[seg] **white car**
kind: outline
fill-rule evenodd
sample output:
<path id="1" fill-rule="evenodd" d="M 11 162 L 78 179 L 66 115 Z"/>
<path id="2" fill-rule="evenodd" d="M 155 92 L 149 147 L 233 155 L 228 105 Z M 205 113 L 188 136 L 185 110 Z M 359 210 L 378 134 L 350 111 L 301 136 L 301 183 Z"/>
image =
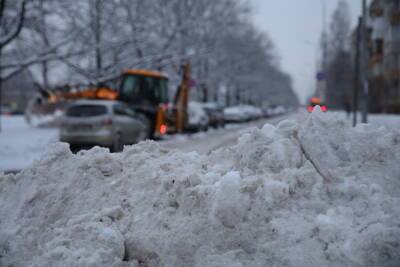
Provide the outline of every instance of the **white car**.
<path id="1" fill-rule="evenodd" d="M 243 105 L 239 106 L 243 111 L 246 114 L 247 120 L 253 120 L 261 118 L 263 115 L 263 113 L 261 109 L 255 106 L 247 105 Z"/>
<path id="2" fill-rule="evenodd" d="M 261 118 L 263 114 L 261 109 L 257 107 L 248 105 L 238 105 L 240 106 L 229 107 L 224 109 L 224 113 L 226 121 L 232 123 L 245 122 Z"/>
<path id="3" fill-rule="evenodd" d="M 268 114 L 271 116 L 277 116 L 282 114 L 287 113 L 287 111 L 285 107 L 281 106 L 273 106 L 275 107 L 270 107 L 268 110 Z"/>
<path id="4" fill-rule="evenodd" d="M 201 104 L 196 102 L 190 102 L 188 106 L 188 130 L 195 131 L 207 131 L 208 129 L 209 122 L 209 118 L 206 112 Z"/>
<path id="5" fill-rule="evenodd" d="M 247 117 L 243 110 L 237 106 L 233 106 L 235 107 L 228 107 L 224 109 L 224 113 L 225 121 L 229 123 L 236 123 L 245 122 L 247 119 Z"/>
<path id="6" fill-rule="evenodd" d="M 124 103 L 116 101 L 84 100 L 80 100 L 69 106 L 65 114 L 60 130 L 60 141 L 68 143 L 73 147 L 77 147 L 98 145 L 102 146 L 109 147 L 115 152 L 122 151 L 124 145 L 133 144 L 142 141 L 146 139 L 149 128 L 144 119 L 142 114 L 138 114 L 132 110 Z"/>

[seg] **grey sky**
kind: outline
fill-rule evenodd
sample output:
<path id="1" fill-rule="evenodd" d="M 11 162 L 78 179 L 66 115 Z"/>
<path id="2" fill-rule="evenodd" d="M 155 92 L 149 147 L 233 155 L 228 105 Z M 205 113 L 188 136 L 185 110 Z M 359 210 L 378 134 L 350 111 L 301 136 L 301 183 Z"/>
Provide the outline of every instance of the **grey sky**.
<path id="1" fill-rule="evenodd" d="M 327 8 L 327 23 L 329 22 L 331 15 L 339 0 L 251 0 L 254 11 L 254 22 L 259 28 L 268 33 L 273 41 L 280 56 L 282 69 L 290 74 L 293 79 L 293 84 L 296 92 L 299 96 L 301 101 L 304 101 L 313 91 L 315 87 L 315 80 L 314 80 L 319 54 L 319 40 L 322 29 L 322 2 L 325 1 Z M 347 0 L 350 5 L 353 21 L 353 25 L 356 25 L 357 18 L 361 11 L 361 0 Z"/>

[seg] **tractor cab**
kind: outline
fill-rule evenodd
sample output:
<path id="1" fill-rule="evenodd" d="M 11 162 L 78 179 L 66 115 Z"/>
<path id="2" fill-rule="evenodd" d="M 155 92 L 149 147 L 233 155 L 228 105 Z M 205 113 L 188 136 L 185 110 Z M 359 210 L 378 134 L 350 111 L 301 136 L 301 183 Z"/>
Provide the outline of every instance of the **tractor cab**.
<path id="1" fill-rule="evenodd" d="M 182 132 L 187 128 L 188 122 L 187 108 L 189 92 L 192 81 L 190 75 L 190 63 L 187 62 L 182 65 L 182 80 L 176 92 L 174 100 L 170 103 L 169 98 L 168 81 L 168 77 L 161 72 L 144 70 L 128 70 L 123 73 L 121 85 L 118 94 L 118 100 L 126 103 L 136 111 L 145 115 L 150 123 L 153 137 L 158 137 L 168 133 L 178 133 Z"/>
<path id="2" fill-rule="evenodd" d="M 121 85 L 119 91 L 119 100 L 128 104 L 137 110 L 147 113 L 155 114 L 157 111 L 160 104 L 166 104 L 169 102 L 168 89 L 168 77 L 160 72 L 141 70 L 128 70 L 123 73 Z"/>

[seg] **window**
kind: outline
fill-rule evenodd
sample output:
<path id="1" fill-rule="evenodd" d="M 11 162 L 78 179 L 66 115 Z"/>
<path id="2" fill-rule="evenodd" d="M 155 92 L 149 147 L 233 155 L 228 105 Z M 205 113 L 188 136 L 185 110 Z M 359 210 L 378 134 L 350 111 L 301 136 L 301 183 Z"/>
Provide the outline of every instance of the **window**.
<path id="1" fill-rule="evenodd" d="M 132 100 L 136 94 L 137 96 L 139 92 L 139 80 L 137 76 L 129 75 L 130 76 L 126 76 L 122 84 L 122 86 L 120 92 L 121 96 L 125 99 L 128 100 Z"/>
<path id="2" fill-rule="evenodd" d="M 133 117 L 135 116 L 135 112 L 130 108 L 127 106 L 122 106 L 125 112 L 128 116 Z"/>
<path id="3" fill-rule="evenodd" d="M 90 117 L 99 116 L 107 114 L 107 110 L 106 106 L 98 105 L 78 105 L 70 107 L 65 114 L 69 117 Z"/>
<path id="4" fill-rule="evenodd" d="M 385 54 L 384 53 L 384 41 L 383 39 L 380 39 L 376 40 L 376 54 L 381 55 Z"/>
<path id="5" fill-rule="evenodd" d="M 116 115 L 125 116 L 129 116 L 128 115 L 126 111 L 123 107 L 124 106 L 119 105 L 115 105 L 113 108 L 115 116 Z"/>
<path id="6" fill-rule="evenodd" d="M 115 115 L 126 116 L 133 117 L 135 116 L 135 112 L 127 106 L 121 105 L 116 105 L 113 107 L 114 113 Z"/>

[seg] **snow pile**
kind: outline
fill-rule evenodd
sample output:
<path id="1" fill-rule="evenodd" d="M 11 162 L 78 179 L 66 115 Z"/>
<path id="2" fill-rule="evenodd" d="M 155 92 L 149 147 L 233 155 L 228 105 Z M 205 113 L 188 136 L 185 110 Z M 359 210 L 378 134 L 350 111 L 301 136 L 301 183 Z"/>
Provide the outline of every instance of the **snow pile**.
<path id="1" fill-rule="evenodd" d="M 243 135 L 235 146 L 222 149 L 208 156 L 167 150 L 152 141 L 125 148 L 123 153 L 111 154 L 105 149 L 96 148 L 73 156 L 65 144 L 54 145 L 42 159 L 18 175 L 0 175 L 0 266 L 208 266 L 261 266 L 294 266 L 298 267 L 327 266 L 400 266 L 400 133 L 363 126 L 351 128 L 345 122 L 330 115 L 315 111 L 301 127 L 294 121 L 285 121 L 276 126 L 266 125 L 261 129 L 254 129 Z"/>

